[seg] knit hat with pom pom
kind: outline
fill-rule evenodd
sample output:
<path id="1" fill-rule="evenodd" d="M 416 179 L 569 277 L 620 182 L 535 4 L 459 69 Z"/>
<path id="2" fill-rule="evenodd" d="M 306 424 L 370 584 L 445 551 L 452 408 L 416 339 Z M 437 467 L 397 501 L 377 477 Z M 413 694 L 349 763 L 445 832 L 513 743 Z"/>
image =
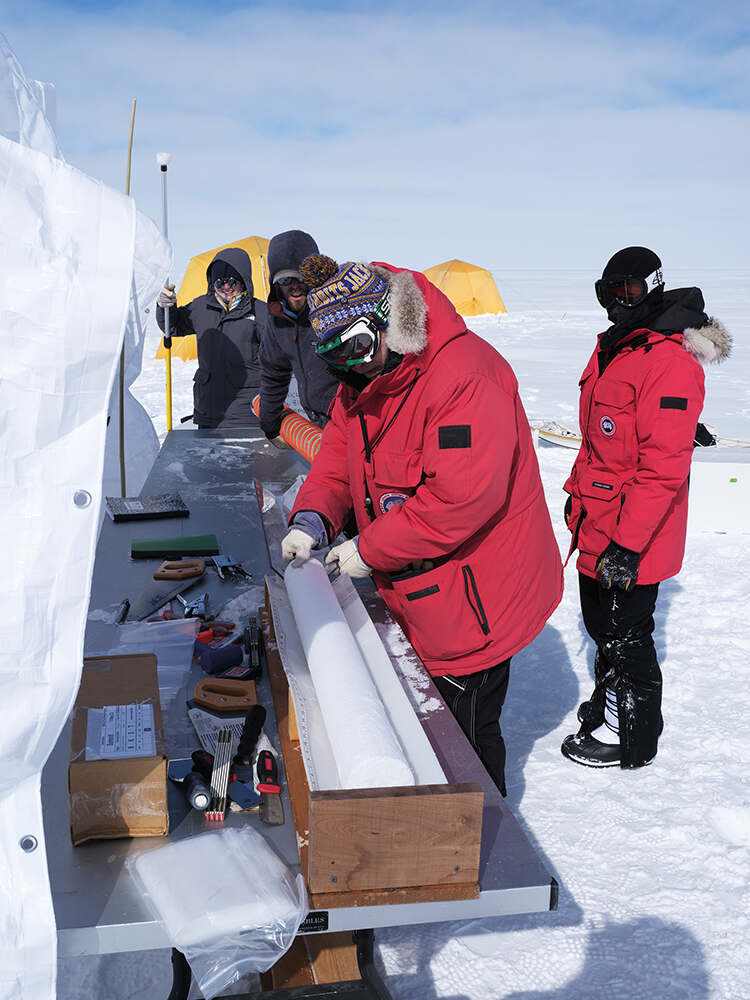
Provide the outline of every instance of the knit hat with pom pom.
<path id="1" fill-rule="evenodd" d="M 386 282 L 363 263 L 347 262 L 340 266 L 332 259 L 324 255 L 316 254 L 305 258 L 300 265 L 302 280 L 309 286 L 308 303 L 310 321 L 320 341 L 327 341 L 339 333 L 359 316 L 371 314 L 387 292 Z"/>

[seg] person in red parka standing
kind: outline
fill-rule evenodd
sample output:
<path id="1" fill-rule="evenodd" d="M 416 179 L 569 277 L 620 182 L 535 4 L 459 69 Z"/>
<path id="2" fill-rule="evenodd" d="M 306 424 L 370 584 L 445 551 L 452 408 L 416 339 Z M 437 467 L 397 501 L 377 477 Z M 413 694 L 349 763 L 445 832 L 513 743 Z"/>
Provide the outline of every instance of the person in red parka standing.
<path id="1" fill-rule="evenodd" d="M 589 766 L 641 767 L 653 761 L 663 726 L 661 711 L 662 679 L 652 637 L 659 583 L 680 571 L 685 547 L 689 477 L 694 438 L 704 399 L 704 364 L 727 357 L 732 341 L 722 324 L 705 314 L 703 295 L 697 287 L 664 291 L 660 257 L 644 247 L 629 247 L 617 252 L 608 262 L 594 289 L 612 324 L 601 336 L 580 380 L 580 421 L 582 444 L 567 483 L 566 521 L 573 536 L 570 552 L 578 548 L 579 589 L 584 626 L 596 645 L 594 693 L 578 708 L 579 732 L 564 739 L 561 752 L 574 762 Z"/>
<path id="2" fill-rule="evenodd" d="M 300 270 L 307 285 L 310 320 L 318 338 L 316 350 L 342 381 L 312 467 L 296 498 L 282 550 L 285 559 L 309 559 L 312 548 L 332 544 L 353 507 L 359 535 L 331 548 L 325 562 L 352 577 L 371 576 L 503 795 L 505 750 L 498 722 L 508 683 L 510 659 L 539 633 L 562 597 L 562 567 L 544 496 L 530 431 L 512 369 L 496 350 L 469 330 L 448 299 L 421 274 L 383 264 L 346 263 L 340 267 L 329 258 L 318 254 L 303 261 Z"/>

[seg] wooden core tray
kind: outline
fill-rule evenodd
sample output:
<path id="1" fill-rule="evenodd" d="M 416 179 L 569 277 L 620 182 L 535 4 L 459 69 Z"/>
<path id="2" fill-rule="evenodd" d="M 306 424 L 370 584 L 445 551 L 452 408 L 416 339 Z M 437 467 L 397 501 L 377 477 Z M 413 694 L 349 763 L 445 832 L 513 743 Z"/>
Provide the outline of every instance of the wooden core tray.
<path id="1" fill-rule="evenodd" d="M 259 621 L 264 633 L 266 657 L 303 875 L 307 882 L 312 909 L 476 898 L 479 894 L 478 877 L 483 805 L 483 793 L 478 783 L 471 783 L 346 790 L 310 791 L 299 741 L 293 738 L 297 728 L 290 721 L 290 696 L 287 680 L 277 647 L 272 618 L 268 607 L 259 608 Z"/>

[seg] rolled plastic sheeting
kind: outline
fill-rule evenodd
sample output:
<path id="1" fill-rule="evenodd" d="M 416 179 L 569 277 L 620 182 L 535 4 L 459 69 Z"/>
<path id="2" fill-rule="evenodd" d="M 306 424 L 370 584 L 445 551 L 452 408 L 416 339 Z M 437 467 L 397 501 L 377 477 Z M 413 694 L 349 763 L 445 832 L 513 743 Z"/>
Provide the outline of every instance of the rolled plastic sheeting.
<path id="1" fill-rule="evenodd" d="M 303 457 L 312 462 L 319 449 L 322 433 L 322 429 L 304 417 L 285 406 L 279 434 L 285 442 L 300 453 Z M 255 415 L 260 417 L 260 396 L 258 395 L 252 400 L 252 408 Z"/>
<path id="2" fill-rule="evenodd" d="M 323 566 L 314 559 L 302 564 L 290 563 L 285 572 L 285 584 L 338 769 L 342 788 L 364 788 L 415 785 L 414 776 L 391 725 L 356 641 L 342 611 Z"/>

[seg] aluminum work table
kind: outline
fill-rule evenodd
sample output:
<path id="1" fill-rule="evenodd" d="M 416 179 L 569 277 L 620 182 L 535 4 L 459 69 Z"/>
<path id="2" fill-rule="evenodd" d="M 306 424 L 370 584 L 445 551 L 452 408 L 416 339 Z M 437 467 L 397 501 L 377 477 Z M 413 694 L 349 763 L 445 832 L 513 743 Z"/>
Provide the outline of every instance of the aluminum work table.
<path id="1" fill-rule="evenodd" d="M 114 616 L 124 597 L 132 601 L 150 581 L 155 561 L 130 559 L 132 539 L 215 533 L 223 553 L 229 553 L 251 573 L 252 580 L 223 581 L 209 568 L 190 593 L 208 592 L 210 610 L 216 615 L 227 601 L 241 597 L 250 608 L 263 604 L 263 579 L 271 570 L 256 480 L 278 498 L 310 465 L 293 451 L 278 452 L 256 428 L 236 431 L 182 430 L 169 432 L 141 493 L 146 496 L 179 490 L 190 511 L 190 517 L 115 523 L 105 516 L 97 549 L 85 643 L 86 656 L 106 652 L 113 646 L 116 634 Z M 310 913 L 299 933 L 362 931 L 373 928 L 545 911 L 556 906 L 557 888 L 447 708 L 435 712 L 434 699 L 440 700 L 436 688 L 427 689 L 434 709 L 425 713 L 396 663 L 397 672 L 450 782 L 480 782 L 485 795 L 478 898 L 465 900 L 335 908 Z M 74 848 L 70 843 L 67 780 L 70 732 L 67 724 L 45 768 L 42 783 L 48 863 L 58 930 L 59 956 L 64 957 L 172 947 L 160 923 L 154 919 L 124 865 L 127 857 L 164 842 L 163 837 L 90 841 Z M 299 860 L 290 804 L 283 790 L 286 823 L 281 827 L 263 826 L 256 814 L 227 813 L 225 825 L 254 824 L 291 868 L 299 872 Z M 170 839 L 202 833 L 206 826 L 204 814 L 189 810 L 180 789 L 169 782 Z M 168 754 L 183 757 L 199 744 L 185 745 L 186 721 L 170 746 L 170 721 L 176 712 L 185 715 L 185 700 L 201 673 L 194 666 L 183 693 L 163 715 Z M 268 710 L 267 733 L 278 747 L 269 683 L 266 673 L 258 684 L 258 697 Z M 361 595 L 374 621 L 386 621 L 387 610 L 369 581 Z"/>

